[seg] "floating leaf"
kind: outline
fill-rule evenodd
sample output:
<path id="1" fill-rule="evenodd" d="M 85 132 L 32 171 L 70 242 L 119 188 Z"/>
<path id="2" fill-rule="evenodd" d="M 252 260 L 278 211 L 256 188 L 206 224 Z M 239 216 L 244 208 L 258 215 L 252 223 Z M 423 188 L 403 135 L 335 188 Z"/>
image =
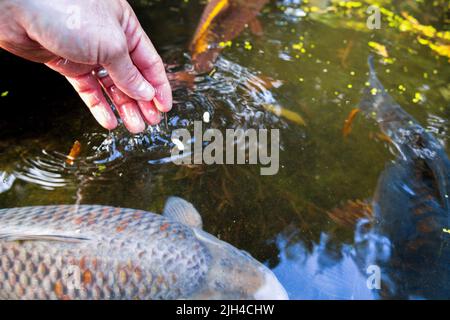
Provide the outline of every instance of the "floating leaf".
<path id="1" fill-rule="evenodd" d="M 416 92 L 414 98 L 411 100 L 415 103 L 419 103 L 418 102 L 424 101 L 424 97 L 423 96 L 420 92 Z"/>
<path id="2" fill-rule="evenodd" d="M 360 110 L 359 108 L 354 108 L 349 114 L 344 123 L 343 130 L 342 130 L 344 138 L 345 137 L 346 137 L 351 133 L 352 129 L 352 124 L 356 116 Z"/>
<path id="3" fill-rule="evenodd" d="M 429 43 L 429 47 L 438 54 L 442 56 L 444 56 L 450 58 L 450 45 L 446 45 L 438 43 Z"/>
<path id="4" fill-rule="evenodd" d="M 385 46 L 376 42 L 372 41 L 371 41 L 367 43 L 370 47 L 374 49 L 377 54 L 385 58 L 388 58 L 389 56 L 389 55 Z"/>
<path id="5" fill-rule="evenodd" d="M 266 104 L 263 105 L 263 106 L 265 110 L 269 111 L 278 116 L 280 116 L 286 119 L 299 125 L 306 126 L 306 122 L 304 120 L 301 115 L 295 112 L 284 108 L 278 105 Z"/>
<path id="6" fill-rule="evenodd" d="M 232 41 L 229 40 L 224 42 L 223 41 L 218 44 L 220 48 L 231 47 L 232 45 Z"/>
<path id="7" fill-rule="evenodd" d="M 339 3 L 338 1 L 338 6 L 347 8 L 349 9 L 354 8 L 358 8 L 362 6 L 363 5 L 362 2 L 352 1 L 340 1 Z"/>
<path id="8" fill-rule="evenodd" d="M 402 12 L 401 14 L 411 25 L 412 29 L 426 36 L 431 38 L 435 37 L 437 31 L 435 28 L 431 26 L 427 26 L 420 24 L 418 20 L 410 15 L 406 12 Z"/>

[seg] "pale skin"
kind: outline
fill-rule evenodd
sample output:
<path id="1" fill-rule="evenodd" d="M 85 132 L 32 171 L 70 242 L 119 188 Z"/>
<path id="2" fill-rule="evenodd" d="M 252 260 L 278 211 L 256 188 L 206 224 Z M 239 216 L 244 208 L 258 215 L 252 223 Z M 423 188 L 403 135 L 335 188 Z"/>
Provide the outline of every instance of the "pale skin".
<path id="1" fill-rule="evenodd" d="M 161 112 L 168 112 L 172 106 L 172 93 L 162 61 L 149 38 L 142 28 L 130 5 L 124 0 L 0 0 L 0 47 L 23 58 L 44 64 L 66 77 L 85 103 L 99 124 L 109 130 L 116 128 L 118 121 L 102 92 L 102 86 L 113 101 L 122 120 L 128 130 L 133 133 L 145 131 L 146 124 L 155 125 L 161 121 Z"/>

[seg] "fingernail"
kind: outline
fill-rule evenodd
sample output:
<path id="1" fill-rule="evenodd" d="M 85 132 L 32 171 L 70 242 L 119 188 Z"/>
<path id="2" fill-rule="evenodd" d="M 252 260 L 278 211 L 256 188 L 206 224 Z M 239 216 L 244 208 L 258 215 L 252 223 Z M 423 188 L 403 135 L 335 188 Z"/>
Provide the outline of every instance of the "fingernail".
<path id="1" fill-rule="evenodd" d="M 144 81 L 141 84 L 138 88 L 138 92 L 142 99 L 141 100 L 147 101 L 151 101 L 153 98 L 155 94 L 155 89 L 148 83 Z"/>
<path id="2" fill-rule="evenodd" d="M 155 106 L 157 109 L 158 110 L 162 112 L 164 112 L 165 108 L 164 107 L 159 101 L 156 97 L 153 100 L 153 102 Z"/>

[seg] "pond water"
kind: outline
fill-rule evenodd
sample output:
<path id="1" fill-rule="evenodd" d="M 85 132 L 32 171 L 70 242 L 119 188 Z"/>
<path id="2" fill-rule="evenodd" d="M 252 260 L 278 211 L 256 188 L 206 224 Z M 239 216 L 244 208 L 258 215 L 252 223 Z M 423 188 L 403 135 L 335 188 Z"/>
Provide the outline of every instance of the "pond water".
<path id="1" fill-rule="evenodd" d="M 330 299 L 377 298 L 377 292 L 367 288 L 367 272 L 351 257 L 356 225 L 350 226 L 340 223 L 334 214 L 339 208 L 349 208 L 349 202 L 370 204 L 380 175 L 397 154 L 382 136 L 376 122 L 361 116 L 356 116 L 351 133 L 345 139 L 342 132 L 344 123 L 351 110 L 358 107 L 368 76 L 367 57 L 374 53 L 379 78 L 398 103 L 446 147 L 448 142 L 450 111 L 449 58 L 437 53 L 422 43 L 420 34 L 391 25 L 384 13 L 379 31 L 366 28 L 365 8 L 371 3 L 352 2 L 346 7 L 337 2 L 286 0 L 269 2 L 259 15 L 264 34 L 256 35 L 247 28 L 222 51 L 212 73 L 196 76 L 193 86 L 180 83 L 174 85 L 174 108 L 168 115 L 168 123 L 152 128 L 140 135 L 132 136 L 122 126 L 113 132 L 107 132 L 97 125 L 77 95 L 63 78 L 43 66 L 24 61 L 4 52 L 0 52 L 0 92 L 9 91 L 0 100 L 2 115 L 0 119 L 0 207 L 78 203 L 111 205 L 161 212 L 167 196 L 177 195 L 191 201 L 203 216 L 205 230 L 246 251 L 272 269 L 293 299 L 310 298 Z M 201 119 L 207 110 L 212 118 L 204 127 L 226 128 L 267 128 L 280 130 L 280 168 L 276 175 L 260 176 L 260 165 L 202 165 L 178 166 L 167 160 L 173 145 L 169 136 L 175 128 L 193 129 L 193 122 Z M 206 2 L 190 0 L 141 1 L 131 1 L 141 22 L 162 55 L 170 73 L 192 69 L 188 47 Z M 438 30 L 448 30 L 445 20 L 446 1 L 379 1 L 383 7 L 401 18 L 401 12 L 407 12 L 425 25 L 431 25 Z M 305 125 L 280 117 L 264 108 L 265 104 L 278 105 L 301 116 Z M 71 166 L 64 159 L 76 139 L 82 144 L 81 154 Z M 265 89 L 256 79 L 269 79 L 278 84 Z M 419 287 L 410 297 L 422 297 Z"/>

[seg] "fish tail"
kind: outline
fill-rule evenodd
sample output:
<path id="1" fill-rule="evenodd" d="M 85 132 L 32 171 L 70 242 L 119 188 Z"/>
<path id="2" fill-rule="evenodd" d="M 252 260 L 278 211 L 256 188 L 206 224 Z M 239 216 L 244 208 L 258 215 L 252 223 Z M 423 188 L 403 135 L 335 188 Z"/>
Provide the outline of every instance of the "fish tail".
<path id="1" fill-rule="evenodd" d="M 374 57 L 371 53 L 368 58 L 369 76 L 369 91 L 370 89 L 372 95 L 375 95 L 373 89 L 377 89 L 381 94 L 381 92 L 385 92 L 385 90 L 383 86 L 377 76 L 374 65 Z"/>
<path id="2" fill-rule="evenodd" d="M 401 128 L 409 127 L 411 122 L 416 123 L 414 119 L 402 109 L 388 93 L 378 78 L 374 66 L 374 59 L 373 55 L 369 55 L 368 59 L 369 73 L 368 85 L 364 92 L 363 98 L 358 106 L 367 116 L 374 117 L 380 125 L 383 132 L 389 136 L 390 136 L 389 132 L 394 132 Z"/>

